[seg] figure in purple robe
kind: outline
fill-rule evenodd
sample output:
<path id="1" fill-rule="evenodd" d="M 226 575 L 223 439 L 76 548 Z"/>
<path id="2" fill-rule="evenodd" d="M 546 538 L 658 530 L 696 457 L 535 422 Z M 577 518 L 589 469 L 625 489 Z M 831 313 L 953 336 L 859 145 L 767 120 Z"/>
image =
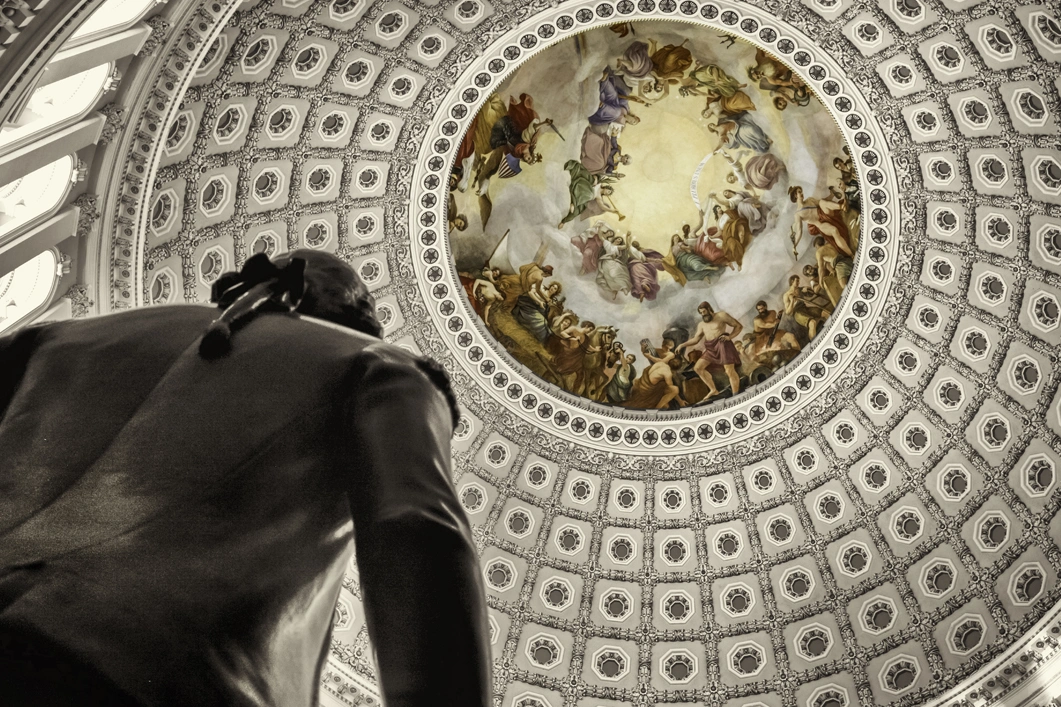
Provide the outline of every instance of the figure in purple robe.
<path id="1" fill-rule="evenodd" d="M 632 90 L 625 82 L 611 67 L 606 67 L 599 83 L 599 108 L 587 119 L 591 125 L 605 125 L 613 123 L 626 124 L 628 116 L 637 119 L 630 114 L 629 103 L 629 98 L 632 94 Z"/>
<path id="2" fill-rule="evenodd" d="M 632 241 L 629 250 L 629 259 L 627 264 L 631 282 L 631 295 L 641 301 L 647 300 L 655 300 L 656 296 L 660 289 L 657 273 L 664 270 L 663 255 L 655 250 L 647 249 L 641 249 L 639 243 Z"/>

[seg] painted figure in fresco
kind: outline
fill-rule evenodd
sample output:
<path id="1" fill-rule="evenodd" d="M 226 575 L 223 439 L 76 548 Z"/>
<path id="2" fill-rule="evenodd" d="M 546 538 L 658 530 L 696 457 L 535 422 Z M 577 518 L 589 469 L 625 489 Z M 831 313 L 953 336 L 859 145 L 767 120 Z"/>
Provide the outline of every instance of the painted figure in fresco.
<path id="1" fill-rule="evenodd" d="M 489 190 L 492 177 L 511 178 L 521 173 L 523 165 L 539 164 L 542 159 L 536 150 L 540 136 L 547 129 L 553 129 L 553 119 L 541 120 L 533 105 L 533 98 L 524 92 L 518 99 L 511 97 L 507 106 L 498 95 L 492 96 L 476 116 L 458 151 L 456 168 L 461 174 L 457 186 L 458 190 L 465 191 L 470 180 L 475 182 L 481 217 L 484 229 L 493 210 Z"/>
<path id="2" fill-rule="evenodd" d="M 664 262 L 665 266 L 670 265 L 667 270 L 681 286 L 685 286 L 688 281 L 701 281 L 713 275 L 717 270 L 694 250 L 697 238 L 685 238 L 680 234 L 674 234 L 671 238 L 671 247 L 667 257 Z"/>
<path id="3" fill-rule="evenodd" d="M 627 85 L 622 76 L 618 74 L 610 67 L 606 67 L 599 82 L 599 105 L 596 111 L 588 117 L 588 121 L 591 126 L 626 125 L 636 125 L 641 119 L 630 111 L 630 100 L 643 103 L 643 99 L 633 95 L 631 87 Z"/>
<path id="4" fill-rule="evenodd" d="M 467 227 L 467 218 L 462 214 L 457 214 L 448 220 L 449 226 L 449 231 L 451 234 L 454 230 L 459 231 L 464 231 Z M 450 205 L 455 207 L 455 203 Z M 454 211 L 449 213 L 456 213 Z"/>
<path id="5" fill-rule="evenodd" d="M 723 267 L 730 263 L 721 247 L 721 237 L 717 227 L 705 228 L 707 217 L 705 211 L 701 208 L 699 222 L 690 235 L 690 228 L 687 224 L 682 226 L 682 237 L 686 244 L 692 247 L 693 251 L 709 263 L 716 266 Z"/>
<path id="6" fill-rule="evenodd" d="M 839 206 L 839 212 L 848 234 L 850 247 L 853 252 L 857 249 L 860 232 L 861 215 L 859 207 L 860 199 L 857 183 L 854 187 L 853 197 L 851 191 L 845 192 L 832 185 L 828 187 L 830 194 L 829 200 Z"/>
<path id="7" fill-rule="evenodd" d="M 658 281 L 658 272 L 664 271 L 663 255 L 657 251 L 650 249 L 642 249 L 638 241 L 634 240 L 630 242 L 628 250 L 629 255 L 627 264 L 631 286 L 630 294 L 641 301 L 648 300 L 655 300 L 660 288 Z M 627 237 L 631 237 L 628 232 Z"/>
<path id="8" fill-rule="evenodd" d="M 610 345 L 602 349 L 602 358 L 601 379 L 594 392 L 592 398 L 601 402 L 605 401 L 605 390 L 612 380 L 625 355 L 623 343 L 613 340 Z"/>
<path id="9" fill-rule="evenodd" d="M 651 96 L 651 100 L 657 101 L 669 95 L 670 86 L 683 84 L 686 80 L 685 73 L 695 63 L 690 50 L 684 46 L 685 42 L 680 45 L 669 44 L 658 48 L 654 40 L 649 40 L 649 43 L 638 41 L 631 43 L 617 63 L 617 67 L 626 77 L 640 81 L 638 91 L 643 102 Z"/>
<path id="10" fill-rule="evenodd" d="M 551 265 L 542 265 L 536 261 L 520 266 L 517 273 L 501 276 L 499 284 L 501 290 L 505 296 L 505 304 L 509 309 L 514 308 L 516 301 L 520 295 L 528 295 L 537 303 L 542 306 L 547 306 L 549 299 L 542 287 L 543 281 L 547 278 L 552 277 L 553 269 Z"/>
<path id="11" fill-rule="evenodd" d="M 791 349 L 797 351 L 801 349 L 798 339 L 790 332 L 780 328 L 782 313 L 775 310 L 770 310 L 766 302 L 761 300 L 756 305 L 756 315 L 753 319 L 753 332 L 751 345 L 746 347 L 747 352 L 754 357 L 774 350 Z"/>
<path id="12" fill-rule="evenodd" d="M 454 230 L 459 231 L 465 231 L 468 225 L 466 216 L 459 212 L 455 197 L 455 190 L 459 181 L 458 175 L 450 173 L 447 207 L 447 216 L 449 231 L 452 234 Z"/>
<path id="13" fill-rule="evenodd" d="M 663 261 L 664 268 L 682 287 L 689 281 L 702 281 L 720 272 L 725 262 L 723 253 L 711 240 L 705 232 L 694 235 L 686 223 L 681 234 L 674 234 L 671 238 L 671 246 Z"/>
<path id="14" fill-rule="evenodd" d="M 551 297 L 546 308 L 546 315 L 549 322 L 553 321 L 564 312 L 566 311 L 566 296 L 562 295 L 558 293 Z"/>
<path id="15" fill-rule="evenodd" d="M 753 237 L 765 228 L 766 220 L 763 214 L 764 208 L 758 198 L 745 191 L 724 190 L 721 195 L 711 192 L 708 197 L 717 202 L 713 209 L 713 213 L 716 219 L 716 230 L 708 229 L 708 234 L 719 238 L 721 242 L 721 250 L 725 261 L 732 269 L 734 264 L 739 272 L 742 268 L 744 254 Z"/>
<path id="16" fill-rule="evenodd" d="M 744 219 L 752 235 L 758 235 L 766 228 L 765 208 L 757 196 L 747 191 L 742 191 L 727 189 L 720 193 L 710 192 L 707 197 L 713 200 L 726 211 L 736 211 L 739 217 Z"/>
<path id="17" fill-rule="evenodd" d="M 549 361 L 553 362 L 557 355 L 560 354 L 570 340 L 572 334 L 569 330 L 573 327 L 579 327 L 579 316 L 572 311 L 568 310 L 551 311 L 549 320 L 550 334 L 544 345 Z M 557 383 L 562 385 L 562 380 L 558 379 Z"/>
<path id="18" fill-rule="evenodd" d="M 832 313 L 835 307 L 830 300 L 829 294 L 826 289 L 824 282 L 824 278 L 821 277 L 817 266 L 812 264 L 808 264 L 803 267 L 802 272 L 803 276 L 809 278 L 809 287 L 802 289 L 806 296 L 806 301 L 810 306 L 819 308 L 825 313 L 826 317 Z"/>
<path id="19" fill-rule="evenodd" d="M 609 239 L 614 236 L 614 232 L 606 226 L 604 221 L 598 220 L 587 230 L 571 238 L 571 244 L 576 247 L 581 255 L 581 263 L 579 275 L 586 275 L 597 272 L 599 255 L 602 249 L 603 240 Z"/>
<path id="20" fill-rule="evenodd" d="M 836 157 L 833 161 L 833 165 L 840 173 L 838 181 L 838 185 L 843 191 L 848 192 L 853 186 L 856 193 L 858 181 L 856 169 L 853 166 L 850 156 L 846 156 L 846 158 Z"/>
<path id="21" fill-rule="evenodd" d="M 621 359 L 614 364 L 614 369 L 605 390 L 605 400 L 610 403 L 618 405 L 623 403 L 629 398 L 637 373 L 635 365 L 636 359 L 635 354 L 624 354 Z"/>
<path id="22" fill-rule="evenodd" d="M 533 98 L 524 92 L 518 100 L 511 96 L 506 114 L 499 117 L 490 130 L 489 145 L 491 150 L 507 146 L 513 152 L 521 145 L 526 144 L 533 148 L 542 128 L 552 124 L 551 119 L 541 120 L 533 105 Z"/>
<path id="23" fill-rule="evenodd" d="M 834 308 L 838 305 L 840 298 L 853 270 L 853 262 L 851 258 L 841 255 L 834 246 L 821 236 L 817 236 L 814 241 L 816 262 L 821 286 L 826 292 Z"/>
<path id="24" fill-rule="evenodd" d="M 667 45 L 657 48 L 655 42 L 651 42 L 652 51 L 651 56 L 654 80 L 653 89 L 656 93 L 660 93 L 664 96 L 668 94 L 670 86 L 680 84 L 686 71 L 692 67 L 694 62 L 691 52 L 684 45 L 684 40 L 681 45 Z"/>
<path id="25" fill-rule="evenodd" d="M 790 102 L 802 107 L 810 103 L 810 93 L 808 88 L 801 78 L 780 61 L 762 50 L 758 48 L 755 58 L 756 66 L 748 68 L 748 76 L 753 82 L 757 82 L 759 88 L 774 95 L 773 104 L 777 110 L 784 110 Z"/>
<path id="26" fill-rule="evenodd" d="M 490 325 L 490 312 L 493 307 L 503 302 L 505 298 L 497 288 L 498 280 L 501 276 L 501 271 L 497 268 L 484 267 L 481 273 L 482 277 L 475 280 L 472 287 L 472 301 L 474 306 L 488 326 Z"/>
<path id="27" fill-rule="evenodd" d="M 570 204 L 568 212 L 558 225 L 557 229 L 562 229 L 565 224 L 576 219 L 583 220 L 608 213 L 614 213 L 620 221 L 626 219 L 615 206 L 611 198 L 615 190 L 608 180 L 591 175 L 581 163 L 575 160 L 568 160 L 563 166 L 570 176 L 569 188 Z"/>
<path id="28" fill-rule="evenodd" d="M 496 175 L 502 178 L 510 178 L 519 174 L 522 170 L 522 164 L 528 164 L 532 165 L 541 162 L 542 158 L 536 151 L 537 141 L 547 124 L 543 123 L 530 136 L 527 141 L 513 145 L 502 143 L 491 149 L 480 163 L 476 173 L 476 181 L 480 193 L 484 192 L 489 186 L 489 180 Z"/>
<path id="29" fill-rule="evenodd" d="M 476 115 L 463 138 L 456 159 L 455 173 L 460 173 L 457 187 L 462 193 L 466 190 L 482 158 L 481 156 L 491 152 L 490 137 L 493 126 L 499 119 L 507 113 L 507 106 L 502 98 L 495 93 L 487 101 Z"/>
<path id="30" fill-rule="evenodd" d="M 725 149 L 718 149 L 714 154 L 720 154 L 730 166 L 731 173 L 724 177 L 727 184 L 734 185 L 733 189 L 751 192 L 755 190 L 770 191 L 779 180 L 781 176 L 787 169 L 785 165 L 776 155 L 769 153 L 751 155 L 744 163 Z"/>
<path id="31" fill-rule="evenodd" d="M 724 255 L 725 262 L 731 270 L 735 265 L 738 272 L 742 269 L 744 253 L 751 240 L 752 235 L 745 218 L 735 209 L 724 209 L 720 205 L 715 205 L 712 211 L 716 221 L 716 226 L 707 230 L 712 236 L 717 235 L 721 240 L 721 249 Z"/>
<path id="32" fill-rule="evenodd" d="M 552 347 L 556 346 L 568 328 L 579 324 L 579 317 L 573 311 L 565 310 L 554 315 L 550 320 L 550 328 L 552 335 L 547 342 L 547 350 L 553 354 Z"/>
<path id="33" fill-rule="evenodd" d="M 498 270 L 486 266 L 480 271 L 467 272 L 463 271 L 457 273 L 462 286 L 466 293 L 475 311 L 483 317 L 484 303 L 480 297 L 478 292 L 482 287 L 476 284 L 483 280 L 487 281 L 496 288 L 500 286 L 498 281 L 494 276 L 495 271 L 499 274 Z"/>
<path id="34" fill-rule="evenodd" d="M 574 386 L 563 385 L 563 380 L 570 376 L 583 377 L 584 360 L 587 354 L 597 353 L 600 349 L 594 346 L 589 338 L 594 332 L 596 328 L 593 322 L 587 320 L 577 324 L 573 323 L 560 331 L 557 337 L 552 343 L 550 351 L 553 357 L 553 368 L 562 378 L 561 385 L 575 393 Z"/>
<path id="35" fill-rule="evenodd" d="M 723 114 L 735 114 L 756 109 L 749 95 L 741 90 L 747 86 L 728 74 L 716 64 L 698 64 L 689 74 L 689 79 L 678 92 L 683 96 L 696 95 L 705 97 L 705 107 L 702 113 L 703 117 L 709 118 L 713 107 Z"/>
<path id="36" fill-rule="evenodd" d="M 796 205 L 796 213 L 791 234 L 794 257 L 806 224 L 811 235 L 820 235 L 833 245 L 837 251 L 848 257 L 854 257 L 847 225 L 843 217 L 840 204 L 824 198 L 805 197 L 801 186 L 794 186 L 789 189 L 790 201 Z"/>
<path id="37" fill-rule="evenodd" d="M 712 154 L 718 154 L 730 165 L 731 173 L 725 176 L 726 183 L 732 185 L 739 185 L 746 189 L 751 188 L 746 175 L 744 166 L 739 159 L 736 158 L 724 149 L 717 149 Z"/>
<path id="38" fill-rule="evenodd" d="M 561 282 L 553 281 L 545 288 L 544 301 L 532 291 L 522 294 L 517 298 L 513 313 L 514 318 L 542 343 L 546 342 L 551 334 L 548 317 L 551 303 L 558 299 L 562 290 Z"/>
<path id="39" fill-rule="evenodd" d="M 719 144 L 716 150 L 729 149 L 746 149 L 758 153 L 767 153 L 774 142 L 754 120 L 748 110 L 735 113 L 719 112 L 717 103 L 711 105 L 707 110 L 707 119 L 715 121 L 707 124 L 708 131 L 719 134 Z"/>
<path id="40" fill-rule="evenodd" d="M 583 370 L 576 374 L 570 391 L 596 400 L 608 381 L 605 373 L 605 369 L 618 332 L 613 326 L 598 326 L 592 333 L 587 336 L 585 343 L 586 352 L 582 360 Z"/>
<path id="41" fill-rule="evenodd" d="M 673 351 L 674 340 L 665 338 L 658 349 L 653 350 L 647 340 L 642 342 L 642 353 L 650 363 L 635 381 L 628 397 L 622 404 L 626 407 L 644 409 L 667 409 L 673 400 L 680 406 L 684 406 L 685 402 L 681 397 L 679 389 L 674 379 L 674 370 L 682 364 Z"/>
<path id="42" fill-rule="evenodd" d="M 783 295 L 784 310 L 785 314 L 791 316 L 795 322 L 806 329 L 807 333 L 805 344 L 814 339 L 820 326 L 828 317 L 831 312 L 820 307 L 820 300 L 811 288 L 802 288 L 800 284 L 800 276 L 795 274 L 789 277 L 789 288 Z"/>
<path id="43" fill-rule="evenodd" d="M 582 137 L 580 161 L 585 169 L 592 175 L 597 177 L 610 176 L 621 179 L 624 175 L 616 170 L 621 166 L 629 165 L 632 160 L 631 155 L 623 153 L 618 140 L 619 128 L 613 124 L 595 125 L 590 124 L 586 128 Z"/>
<path id="44" fill-rule="evenodd" d="M 456 165 L 460 175 L 458 189 L 463 192 L 474 175 L 481 174 L 483 158 L 501 147 L 508 147 L 503 153 L 514 153 L 518 156 L 528 156 L 533 154 L 542 127 L 551 125 L 551 120 L 541 121 L 533 105 L 533 98 L 524 92 L 519 99 L 511 96 L 507 105 L 499 95 L 493 94 L 474 119 L 458 150 Z"/>
<path id="45" fill-rule="evenodd" d="M 630 257 L 631 234 L 628 233 L 625 239 L 617 235 L 612 235 L 610 239 L 603 240 L 596 273 L 596 282 L 600 289 L 610 294 L 612 300 L 616 300 L 619 294 L 630 294 L 632 286 L 628 264 Z"/>
<path id="46" fill-rule="evenodd" d="M 493 149 L 479 164 L 476 174 L 476 191 L 479 198 L 481 220 L 484 230 L 492 213 L 492 201 L 489 194 L 491 179 L 495 176 L 502 178 L 513 178 L 522 172 L 522 164 L 533 165 L 542 162 L 542 156 L 534 151 L 538 137 L 543 129 L 544 125 L 535 130 L 530 143 L 521 143 L 513 148 L 503 145 Z"/>
<path id="47" fill-rule="evenodd" d="M 680 353 L 684 348 L 701 353 L 694 365 L 694 370 L 708 388 L 709 392 L 702 400 L 707 401 L 721 394 L 708 370 L 710 365 L 722 366 L 729 379 L 731 392 L 735 395 L 740 392 L 740 379 L 736 368 L 741 362 L 740 356 L 731 340 L 738 337 L 743 329 L 743 325 L 723 310 L 716 312 L 707 301 L 700 303 L 697 310 L 703 320 L 698 324 L 694 334 L 689 340 L 677 347 L 676 352 Z"/>
<path id="48" fill-rule="evenodd" d="M 552 276 L 553 269 L 550 265 L 541 266 L 537 263 L 529 263 L 519 267 L 520 284 L 523 291 L 539 304 L 547 304 L 552 297 L 559 294 L 559 290 L 552 291 L 553 285 L 560 286 L 560 283 L 555 282 L 543 289 L 545 278 Z"/>
<path id="49" fill-rule="evenodd" d="M 803 276 L 809 278 L 809 287 L 804 289 L 810 291 L 817 297 L 824 297 L 827 301 L 828 297 L 819 278 L 819 272 L 817 266 L 812 264 L 806 264 L 802 269 Z M 827 302 L 823 307 L 827 308 L 831 306 Z"/>
<path id="50" fill-rule="evenodd" d="M 627 78 L 638 80 L 646 80 L 651 76 L 653 68 L 648 43 L 640 41 L 634 41 L 628 46 L 623 55 L 617 61 L 617 68 Z"/>

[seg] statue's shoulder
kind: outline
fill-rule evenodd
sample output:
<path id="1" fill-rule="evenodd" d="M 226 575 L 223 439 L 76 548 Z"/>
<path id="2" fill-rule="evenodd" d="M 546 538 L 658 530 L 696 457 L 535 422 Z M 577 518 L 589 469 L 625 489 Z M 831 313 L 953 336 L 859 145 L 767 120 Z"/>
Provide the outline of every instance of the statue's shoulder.
<path id="1" fill-rule="evenodd" d="M 442 394 L 449 406 L 455 428 L 460 416 L 458 405 L 449 374 L 439 362 L 432 358 L 410 352 L 398 346 L 378 341 L 365 348 L 360 355 L 365 362 L 382 363 L 391 367 L 405 368 L 415 375 L 421 376 Z"/>

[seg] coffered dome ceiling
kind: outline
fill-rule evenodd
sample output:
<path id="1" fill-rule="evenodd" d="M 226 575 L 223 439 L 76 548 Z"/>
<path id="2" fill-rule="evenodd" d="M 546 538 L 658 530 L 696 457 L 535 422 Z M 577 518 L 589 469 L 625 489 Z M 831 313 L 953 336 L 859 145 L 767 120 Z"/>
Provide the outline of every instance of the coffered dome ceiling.
<path id="1" fill-rule="evenodd" d="M 988 704 L 1027 685 L 1054 656 L 1060 551 L 1058 346 L 1061 341 L 1061 153 L 1058 146 L 1060 31 L 1056 6 L 949 0 L 763 2 L 632 0 L 557 3 L 274 0 L 226 8 L 209 2 L 175 28 L 131 111 L 103 231 L 113 233 L 109 308 L 205 299 L 213 279 L 254 252 L 319 247 L 346 257 L 375 292 L 387 340 L 440 359 L 451 373 L 465 412 L 453 444 L 455 484 L 474 526 L 489 600 L 497 695 L 505 706 L 681 704 L 841 707 L 858 704 Z M 373 691 L 374 675 L 353 568 L 339 603 L 324 699 L 350 701 Z M 646 373 L 647 356 L 695 336 L 701 300 L 743 325 L 735 346 L 693 346 L 722 395 L 696 406 L 710 391 L 691 359 Z M 563 311 L 617 330 L 616 340 L 637 357 L 627 398 L 608 394 L 607 361 L 593 361 Z M 623 404 L 667 370 L 683 402 Z M 755 304 L 761 298 L 780 318 L 755 333 Z M 481 281 L 483 264 L 498 268 L 497 299 Z M 817 294 L 804 267 L 819 265 Z"/>

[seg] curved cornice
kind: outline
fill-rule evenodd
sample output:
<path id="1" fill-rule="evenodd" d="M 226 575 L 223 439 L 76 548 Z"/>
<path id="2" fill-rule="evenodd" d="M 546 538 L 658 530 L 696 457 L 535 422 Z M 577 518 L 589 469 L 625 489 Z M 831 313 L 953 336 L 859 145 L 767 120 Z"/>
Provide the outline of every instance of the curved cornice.
<path id="1" fill-rule="evenodd" d="M 39 6 L 38 11 L 24 10 L 13 4 L 4 3 L 5 15 L 9 7 L 12 12 L 26 16 L 12 41 L 3 47 L 2 60 L 0 64 L 0 123 L 6 122 L 20 109 L 25 99 L 33 89 L 46 64 L 62 45 L 104 0 L 71 0 L 62 2 L 32 3 L 21 3 L 28 7 Z"/>

